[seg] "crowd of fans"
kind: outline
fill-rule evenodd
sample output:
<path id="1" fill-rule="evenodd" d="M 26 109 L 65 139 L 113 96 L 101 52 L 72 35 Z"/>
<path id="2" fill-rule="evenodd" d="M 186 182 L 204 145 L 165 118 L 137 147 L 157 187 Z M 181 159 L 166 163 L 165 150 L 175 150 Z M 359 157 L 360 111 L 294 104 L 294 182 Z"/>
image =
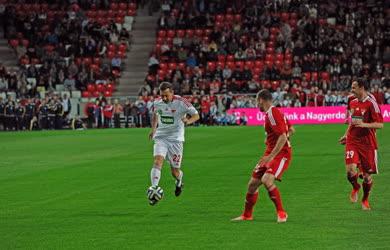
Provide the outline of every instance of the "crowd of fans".
<path id="1" fill-rule="evenodd" d="M 5 38 L 9 40 L 9 44 L 14 50 L 19 63 L 19 70 L 10 70 L 0 66 L 0 91 L 15 92 L 18 98 L 27 97 L 35 97 L 38 92 L 42 92 L 56 90 L 56 85 L 63 84 L 66 90 L 86 90 L 88 83 L 103 82 L 115 82 L 120 75 L 123 59 L 131 42 L 131 35 L 123 24 L 123 18 L 105 16 L 96 18 L 92 18 L 93 13 L 116 14 L 112 8 L 118 8 L 117 4 L 112 6 L 109 1 L 79 0 L 81 1 L 17 1 L 14 5 L 12 1 L 1 5 L 2 24 Z M 117 11 L 124 17 L 127 13 Z"/>
<path id="2" fill-rule="evenodd" d="M 117 99 L 106 98 L 102 95 L 95 99 L 89 99 L 83 111 L 83 115 L 71 118 L 70 114 L 72 107 L 67 95 L 61 97 L 55 94 L 52 94 L 44 99 L 23 99 L 15 101 L 9 96 L 4 102 L 0 96 L 0 129 L 7 130 L 63 129 L 68 128 L 76 129 L 93 128 L 149 127 L 151 122 L 152 108 L 154 100 L 154 96 L 139 96 L 137 100 L 126 99 L 121 101 Z M 234 113 L 228 113 L 227 110 L 235 108 L 256 108 L 256 104 L 255 95 L 241 94 L 234 95 L 230 91 L 229 93 L 218 95 L 195 95 L 185 96 L 199 112 L 201 118 L 194 126 L 205 125 L 209 126 L 216 125 L 246 125 L 248 118 L 244 115 L 237 118 Z M 279 107 L 304 106 L 346 106 L 348 99 L 348 95 L 343 92 L 329 92 L 321 96 L 317 95 L 311 105 L 310 99 L 306 99 L 304 103 L 297 104 L 293 100 L 286 92 L 279 89 L 273 93 L 274 105 Z M 384 103 L 390 105 L 390 88 L 388 88 L 383 96 Z"/>
<path id="3" fill-rule="evenodd" d="M 276 94 L 281 105 L 288 106 L 314 106 L 315 102 L 325 103 L 325 96 L 346 96 L 353 78 L 362 77 L 369 81 L 379 103 L 385 103 L 384 94 L 390 86 L 390 48 L 389 43 L 390 7 L 387 1 L 345 1 L 329 0 L 315 1 L 308 0 L 298 1 L 246 0 L 238 1 L 196 0 L 194 1 L 164 1 L 164 8 L 158 23 L 156 47 L 149 58 L 149 74 L 146 80 L 148 87 L 143 87 L 140 94 L 152 96 L 159 82 L 166 80 L 172 82 L 176 93 L 184 95 L 198 94 L 203 95 L 223 94 L 228 92 L 239 93 L 254 93 L 263 88 L 269 89 Z M 337 97 L 327 103 L 343 105 L 342 98 Z"/>

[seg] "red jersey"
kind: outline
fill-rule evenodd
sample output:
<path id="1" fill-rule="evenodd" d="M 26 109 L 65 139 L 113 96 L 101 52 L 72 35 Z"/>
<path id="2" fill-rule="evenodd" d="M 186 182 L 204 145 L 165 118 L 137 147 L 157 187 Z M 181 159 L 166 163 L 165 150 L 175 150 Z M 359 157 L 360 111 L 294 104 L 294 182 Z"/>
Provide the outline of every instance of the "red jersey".
<path id="1" fill-rule="evenodd" d="M 111 118 L 112 118 L 113 113 L 114 109 L 113 105 L 107 105 L 109 104 L 105 105 L 103 109 L 103 113 L 104 117 Z"/>
<path id="2" fill-rule="evenodd" d="M 325 96 L 320 94 L 317 94 L 315 98 L 315 102 L 316 106 L 320 107 L 323 106 L 324 106 Z"/>
<path id="3" fill-rule="evenodd" d="M 373 122 L 383 123 L 383 118 L 379 107 L 376 101 L 370 97 L 368 95 L 362 102 L 357 99 L 352 100 L 350 104 L 350 109 L 352 121 L 355 120 L 361 120 L 365 123 L 375 123 Z M 360 128 L 355 126 L 351 124 L 347 136 L 347 144 L 355 144 L 376 149 L 377 147 L 376 134 L 375 129 L 365 128 Z"/>
<path id="4" fill-rule="evenodd" d="M 313 93 L 309 93 L 308 95 L 307 93 L 307 105 L 305 105 L 309 107 L 313 107 L 315 106 L 315 102 L 317 94 Z"/>
<path id="5" fill-rule="evenodd" d="M 267 137 L 266 138 L 266 150 L 265 155 L 266 155 L 270 154 L 276 145 L 278 139 L 280 135 L 284 134 L 288 135 L 289 124 L 283 113 L 275 107 L 271 106 L 271 108 L 266 112 L 265 117 L 265 129 Z M 281 151 L 287 151 L 291 148 L 289 141 L 287 141 L 283 147 Z"/>
<path id="6" fill-rule="evenodd" d="M 352 100 L 357 99 L 354 94 L 350 94 L 352 95 L 348 95 L 347 105 L 347 109 L 349 112 L 350 108 L 350 104 Z M 375 101 L 376 101 L 376 100 L 375 96 L 368 92 L 367 91 L 367 95 Z"/>

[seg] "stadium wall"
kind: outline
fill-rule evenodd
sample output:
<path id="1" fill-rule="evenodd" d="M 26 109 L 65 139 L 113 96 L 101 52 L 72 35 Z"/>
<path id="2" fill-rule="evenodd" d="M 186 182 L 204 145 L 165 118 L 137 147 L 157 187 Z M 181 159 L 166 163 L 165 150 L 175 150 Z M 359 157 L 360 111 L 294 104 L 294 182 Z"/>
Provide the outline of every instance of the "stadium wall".
<path id="1" fill-rule="evenodd" d="M 286 116 L 289 121 L 293 124 L 330 124 L 345 123 L 346 115 L 346 106 L 338 106 L 336 107 L 311 107 L 289 108 L 280 108 Z M 241 116 L 247 115 L 247 126 L 264 125 L 264 114 L 259 109 L 255 108 L 240 108 L 236 109 L 232 109 L 228 110 L 229 115 L 234 113 L 239 122 Z M 380 105 L 383 117 L 385 122 L 390 122 L 390 105 Z"/>

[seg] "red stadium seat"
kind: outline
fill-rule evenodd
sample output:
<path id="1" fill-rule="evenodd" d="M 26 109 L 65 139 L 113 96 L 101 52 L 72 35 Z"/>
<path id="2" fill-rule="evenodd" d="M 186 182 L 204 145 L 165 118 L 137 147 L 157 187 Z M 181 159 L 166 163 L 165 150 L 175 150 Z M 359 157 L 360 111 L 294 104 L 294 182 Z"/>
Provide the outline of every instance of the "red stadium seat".
<path id="1" fill-rule="evenodd" d="M 19 45 L 19 41 L 16 39 L 11 39 L 9 42 L 10 46 L 14 48 L 15 48 Z"/>
<path id="2" fill-rule="evenodd" d="M 119 2 L 119 10 L 127 10 L 127 6 L 128 7 L 126 3 L 121 2 L 120 4 Z"/>
<path id="3" fill-rule="evenodd" d="M 111 59 L 110 60 L 115 56 L 115 52 L 113 51 L 108 51 L 107 54 L 107 58 Z"/>
<path id="4" fill-rule="evenodd" d="M 168 64 L 168 69 L 171 70 L 175 70 L 177 66 L 178 65 L 174 62 L 172 62 Z"/>
<path id="5" fill-rule="evenodd" d="M 237 22 L 241 22 L 241 17 L 242 19 L 241 14 L 237 14 L 235 15 L 234 16 L 234 21 Z"/>
<path id="6" fill-rule="evenodd" d="M 216 63 L 211 61 L 207 63 L 207 69 L 210 71 L 215 71 L 216 67 Z"/>
<path id="7" fill-rule="evenodd" d="M 196 29 L 195 32 L 195 36 L 200 37 L 204 36 L 203 35 L 203 30 L 201 29 Z"/>
<path id="8" fill-rule="evenodd" d="M 224 62 L 226 60 L 226 56 L 224 55 L 218 55 L 218 61 L 220 62 Z"/>
<path id="9" fill-rule="evenodd" d="M 89 98 L 90 96 L 90 92 L 86 91 L 82 91 L 82 97 L 85 98 Z"/>
<path id="10" fill-rule="evenodd" d="M 242 61 L 236 61 L 235 66 L 240 68 L 241 71 L 244 67 L 244 62 Z"/>
<path id="11" fill-rule="evenodd" d="M 127 49 L 127 45 L 123 43 L 122 43 L 118 46 L 118 50 L 124 53 L 126 53 Z"/>
<path id="12" fill-rule="evenodd" d="M 112 92 L 107 90 L 108 91 L 104 91 L 104 96 L 107 97 L 111 97 L 112 96 Z"/>
<path id="13" fill-rule="evenodd" d="M 167 33 L 167 37 L 172 38 L 172 40 L 175 36 L 175 32 L 176 34 L 175 30 L 168 30 Z"/>
<path id="14" fill-rule="evenodd" d="M 118 3 L 112 2 L 110 5 L 110 9 L 113 10 L 117 10 L 119 8 Z"/>
<path id="15" fill-rule="evenodd" d="M 160 69 L 165 71 L 166 70 L 168 69 L 168 65 L 165 63 L 160 63 L 159 66 Z"/>
<path id="16" fill-rule="evenodd" d="M 271 89 L 275 91 L 276 91 L 279 86 L 280 88 L 280 81 L 272 81 L 271 84 Z"/>
<path id="17" fill-rule="evenodd" d="M 313 81 L 317 81 L 318 79 L 318 73 L 316 72 L 311 72 L 311 80 Z"/>
<path id="18" fill-rule="evenodd" d="M 229 24 L 233 23 L 234 17 L 232 14 L 226 14 L 225 17 L 225 22 L 229 23 Z"/>
<path id="19" fill-rule="evenodd" d="M 83 58 L 83 63 L 88 66 L 92 63 L 92 59 L 88 57 L 84 57 L 86 58 Z"/>
<path id="20" fill-rule="evenodd" d="M 293 55 L 290 53 L 285 53 L 284 58 L 286 60 L 292 60 Z"/>
<path id="21" fill-rule="evenodd" d="M 166 31 L 164 30 L 159 30 L 158 32 L 158 36 L 159 38 L 163 38 L 166 37 Z"/>
<path id="22" fill-rule="evenodd" d="M 289 19 L 289 13 L 284 12 L 280 14 L 282 15 L 280 16 L 282 21 L 285 22 L 287 22 Z"/>
<path id="23" fill-rule="evenodd" d="M 225 66 L 225 61 L 219 61 L 217 62 L 217 66 L 219 66 L 222 70 Z"/>
<path id="24" fill-rule="evenodd" d="M 234 61 L 234 55 L 227 55 L 226 60 L 232 62 L 230 61 Z"/>
<path id="25" fill-rule="evenodd" d="M 29 45 L 29 40 L 25 39 L 22 39 L 22 45 L 27 48 Z"/>
<path id="26" fill-rule="evenodd" d="M 115 18 L 115 22 L 119 24 L 120 24 L 124 23 L 124 17 L 122 16 L 118 16 Z"/>
<path id="27" fill-rule="evenodd" d="M 96 91 L 100 92 L 101 93 L 105 91 L 105 86 L 102 84 L 97 84 L 96 87 Z"/>
<path id="28" fill-rule="evenodd" d="M 179 29 L 181 30 L 177 30 L 176 33 L 178 37 L 183 38 L 185 37 L 185 30 Z"/>
<path id="29" fill-rule="evenodd" d="M 205 29 L 204 31 L 204 35 L 208 36 L 212 33 L 212 29 Z"/>
<path id="30" fill-rule="evenodd" d="M 108 51 L 110 51 L 115 52 L 116 50 L 116 45 L 112 43 L 111 42 L 108 46 Z"/>
<path id="31" fill-rule="evenodd" d="M 190 38 L 192 38 L 194 35 L 194 30 L 188 29 L 186 31 L 186 35 Z"/>
<path id="32" fill-rule="evenodd" d="M 180 70 L 184 70 L 185 68 L 186 67 L 184 62 L 180 62 L 179 64 L 178 62 L 178 67 Z"/>
<path id="33" fill-rule="evenodd" d="M 227 67 L 231 69 L 234 69 L 235 68 L 235 64 L 234 61 L 227 61 L 226 64 Z"/>
<path id="34" fill-rule="evenodd" d="M 269 80 L 262 80 L 261 83 L 262 87 L 268 89 L 272 88 L 271 87 L 271 84 Z"/>
<path id="35" fill-rule="evenodd" d="M 137 7 L 136 3 L 132 2 L 130 4 L 129 2 L 128 8 L 131 9 L 136 10 L 137 8 Z"/>
<path id="36" fill-rule="evenodd" d="M 93 60 L 93 64 L 98 65 L 100 66 L 102 61 L 100 57 L 94 57 Z"/>
<path id="37" fill-rule="evenodd" d="M 95 97 L 99 97 L 100 93 L 99 91 L 94 91 L 93 93 L 92 91 L 92 96 Z"/>
<path id="38" fill-rule="evenodd" d="M 130 9 L 127 11 L 127 15 L 130 16 L 136 16 L 136 10 Z"/>
<path id="39" fill-rule="evenodd" d="M 304 71 L 303 76 L 305 76 L 306 80 L 308 80 L 308 82 L 311 78 L 311 76 L 310 72 L 305 72 Z"/>
<path id="40" fill-rule="evenodd" d="M 100 69 L 99 65 L 95 64 L 91 64 L 90 67 L 91 70 L 95 73 L 101 72 L 100 71 Z"/>
<path id="41" fill-rule="evenodd" d="M 261 74 L 263 70 L 263 69 L 259 67 L 255 67 L 253 70 L 253 73 L 256 74 L 261 75 Z"/>
<path id="42" fill-rule="evenodd" d="M 273 61 L 274 59 L 274 55 L 272 54 L 266 54 L 265 60 L 268 61 Z"/>
<path id="43" fill-rule="evenodd" d="M 273 63 L 273 61 L 267 60 L 266 59 L 265 63 L 268 67 L 272 67 Z"/>
<path id="44" fill-rule="evenodd" d="M 93 83 L 89 83 L 87 86 L 87 90 L 90 92 L 94 92 L 96 89 L 96 85 Z"/>
<path id="45" fill-rule="evenodd" d="M 105 87 L 107 91 L 113 92 L 115 88 L 114 89 L 114 84 L 110 83 L 108 83 Z"/>
<path id="46" fill-rule="evenodd" d="M 117 53 L 118 57 L 122 59 L 126 58 L 126 53 L 122 51 L 118 51 Z"/>
<path id="47" fill-rule="evenodd" d="M 326 72 L 321 72 L 321 79 L 324 80 L 329 81 L 330 80 L 330 76 L 329 72 L 324 71 Z"/>
<path id="48" fill-rule="evenodd" d="M 223 22 L 224 20 L 224 16 L 219 14 L 215 16 L 215 21 L 218 22 Z"/>
<path id="49" fill-rule="evenodd" d="M 245 62 L 245 66 L 246 66 L 250 69 L 252 69 L 254 66 L 254 62 L 252 61 L 247 61 Z"/>
<path id="50" fill-rule="evenodd" d="M 276 59 L 276 60 L 283 61 L 284 57 L 285 56 L 281 53 L 278 53 L 275 55 Z"/>
<path id="51" fill-rule="evenodd" d="M 273 47 L 267 47 L 266 49 L 266 53 L 269 54 L 273 54 L 275 50 L 275 48 Z"/>
<path id="52" fill-rule="evenodd" d="M 255 67 L 263 67 L 264 63 L 264 62 L 260 60 L 256 60 L 255 63 Z"/>

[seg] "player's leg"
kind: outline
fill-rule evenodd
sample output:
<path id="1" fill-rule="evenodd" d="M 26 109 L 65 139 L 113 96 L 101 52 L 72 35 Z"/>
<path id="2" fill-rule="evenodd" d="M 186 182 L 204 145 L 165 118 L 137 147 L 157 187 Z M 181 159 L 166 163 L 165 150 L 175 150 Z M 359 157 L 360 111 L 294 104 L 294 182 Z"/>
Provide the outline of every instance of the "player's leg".
<path id="1" fill-rule="evenodd" d="M 154 151 L 153 156 L 154 154 L 154 160 L 150 175 L 151 177 L 151 185 L 154 187 L 158 187 L 161 176 L 161 171 L 165 157 L 167 153 L 168 149 L 167 145 L 164 141 L 160 140 L 156 140 L 154 146 Z"/>
<path id="2" fill-rule="evenodd" d="M 257 201 L 258 197 L 258 190 L 261 184 L 261 179 L 264 174 L 266 170 L 267 169 L 263 167 L 259 167 L 259 165 L 256 165 L 255 169 L 253 170 L 251 178 L 248 183 L 248 188 L 246 196 L 244 210 L 243 214 L 231 220 L 234 221 L 253 220 L 253 218 L 252 213 L 253 215 L 253 209 Z"/>
<path id="3" fill-rule="evenodd" d="M 168 148 L 168 150 L 167 157 L 170 163 L 171 169 L 171 173 L 173 177 L 175 180 L 175 196 L 179 196 L 181 194 L 183 187 L 183 172 L 181 169 L 181 165 L 183 153 L 183 143 L 181 142 L 170 142 Z"/>
<path id="4" fill-rule="evenodd" d="M 352 186 L 352 190 L 350 194 L 350 201 L 354 203 L 357 202 L 358 198 L 358 194 L 361 186 L 358 182 L 358 176 L 357 167 L 360 162 L 359 158 L 359 154 L 355 147 L 351 145 L 346 145 L 345 156 L 346 169 L 347 177 L 348 181 L 350 182 Z"/>
<path id="5" fill-rule="evenodd" d="M 376 174 L 378 173 L 377 164 L 377 153 L 376 149 L 361 149 L 362 153 L 365 152 L 364 157 L 362 156 L 361 162 L 363 173 L 363 186 L 362 209 L 365 210 L 369 210 L 371 209 L 368 200 L 373 183 L 372 174 Z"/>
<path id="6" fill-rule="evenodd" d="M 257 201 L 258 195 L 258 190 L 261 184 L 261 179 L 256 177 L 258 176 L 253 176 L 255 172 L 255 170 L 251 178 L 248 183 L 248 188 L 245 201 L 244 211 L 241 215 L 237 217 L 232 219 L 232 221 L 236 221 L 253 220 L 253 213 L 254 207 Z"/>
<path id="7" fill-rule="evenodd" d="M 277 215 L 277 221 L 280 222 L 286 222 L 287 218 L 287 214 L 283 208 L 281 196 L 279 190 L 275 184 L 275 177 L 273 174 L 269 173 L 265 173 L 261 180 L 268 192 L 268 194 L 271 200 L 274 204 L 276 209 Z"/>
<path id="8" fill-rule="evenodd" d="M 371 175 L 367 173 L 364 173 L 363 176 L 363 192 L 362 205 L 362 209 L 365 210 L 369 210 L 371 209 L 368 201 L 368 198 L 373 184 L 373 180 Z"/>

